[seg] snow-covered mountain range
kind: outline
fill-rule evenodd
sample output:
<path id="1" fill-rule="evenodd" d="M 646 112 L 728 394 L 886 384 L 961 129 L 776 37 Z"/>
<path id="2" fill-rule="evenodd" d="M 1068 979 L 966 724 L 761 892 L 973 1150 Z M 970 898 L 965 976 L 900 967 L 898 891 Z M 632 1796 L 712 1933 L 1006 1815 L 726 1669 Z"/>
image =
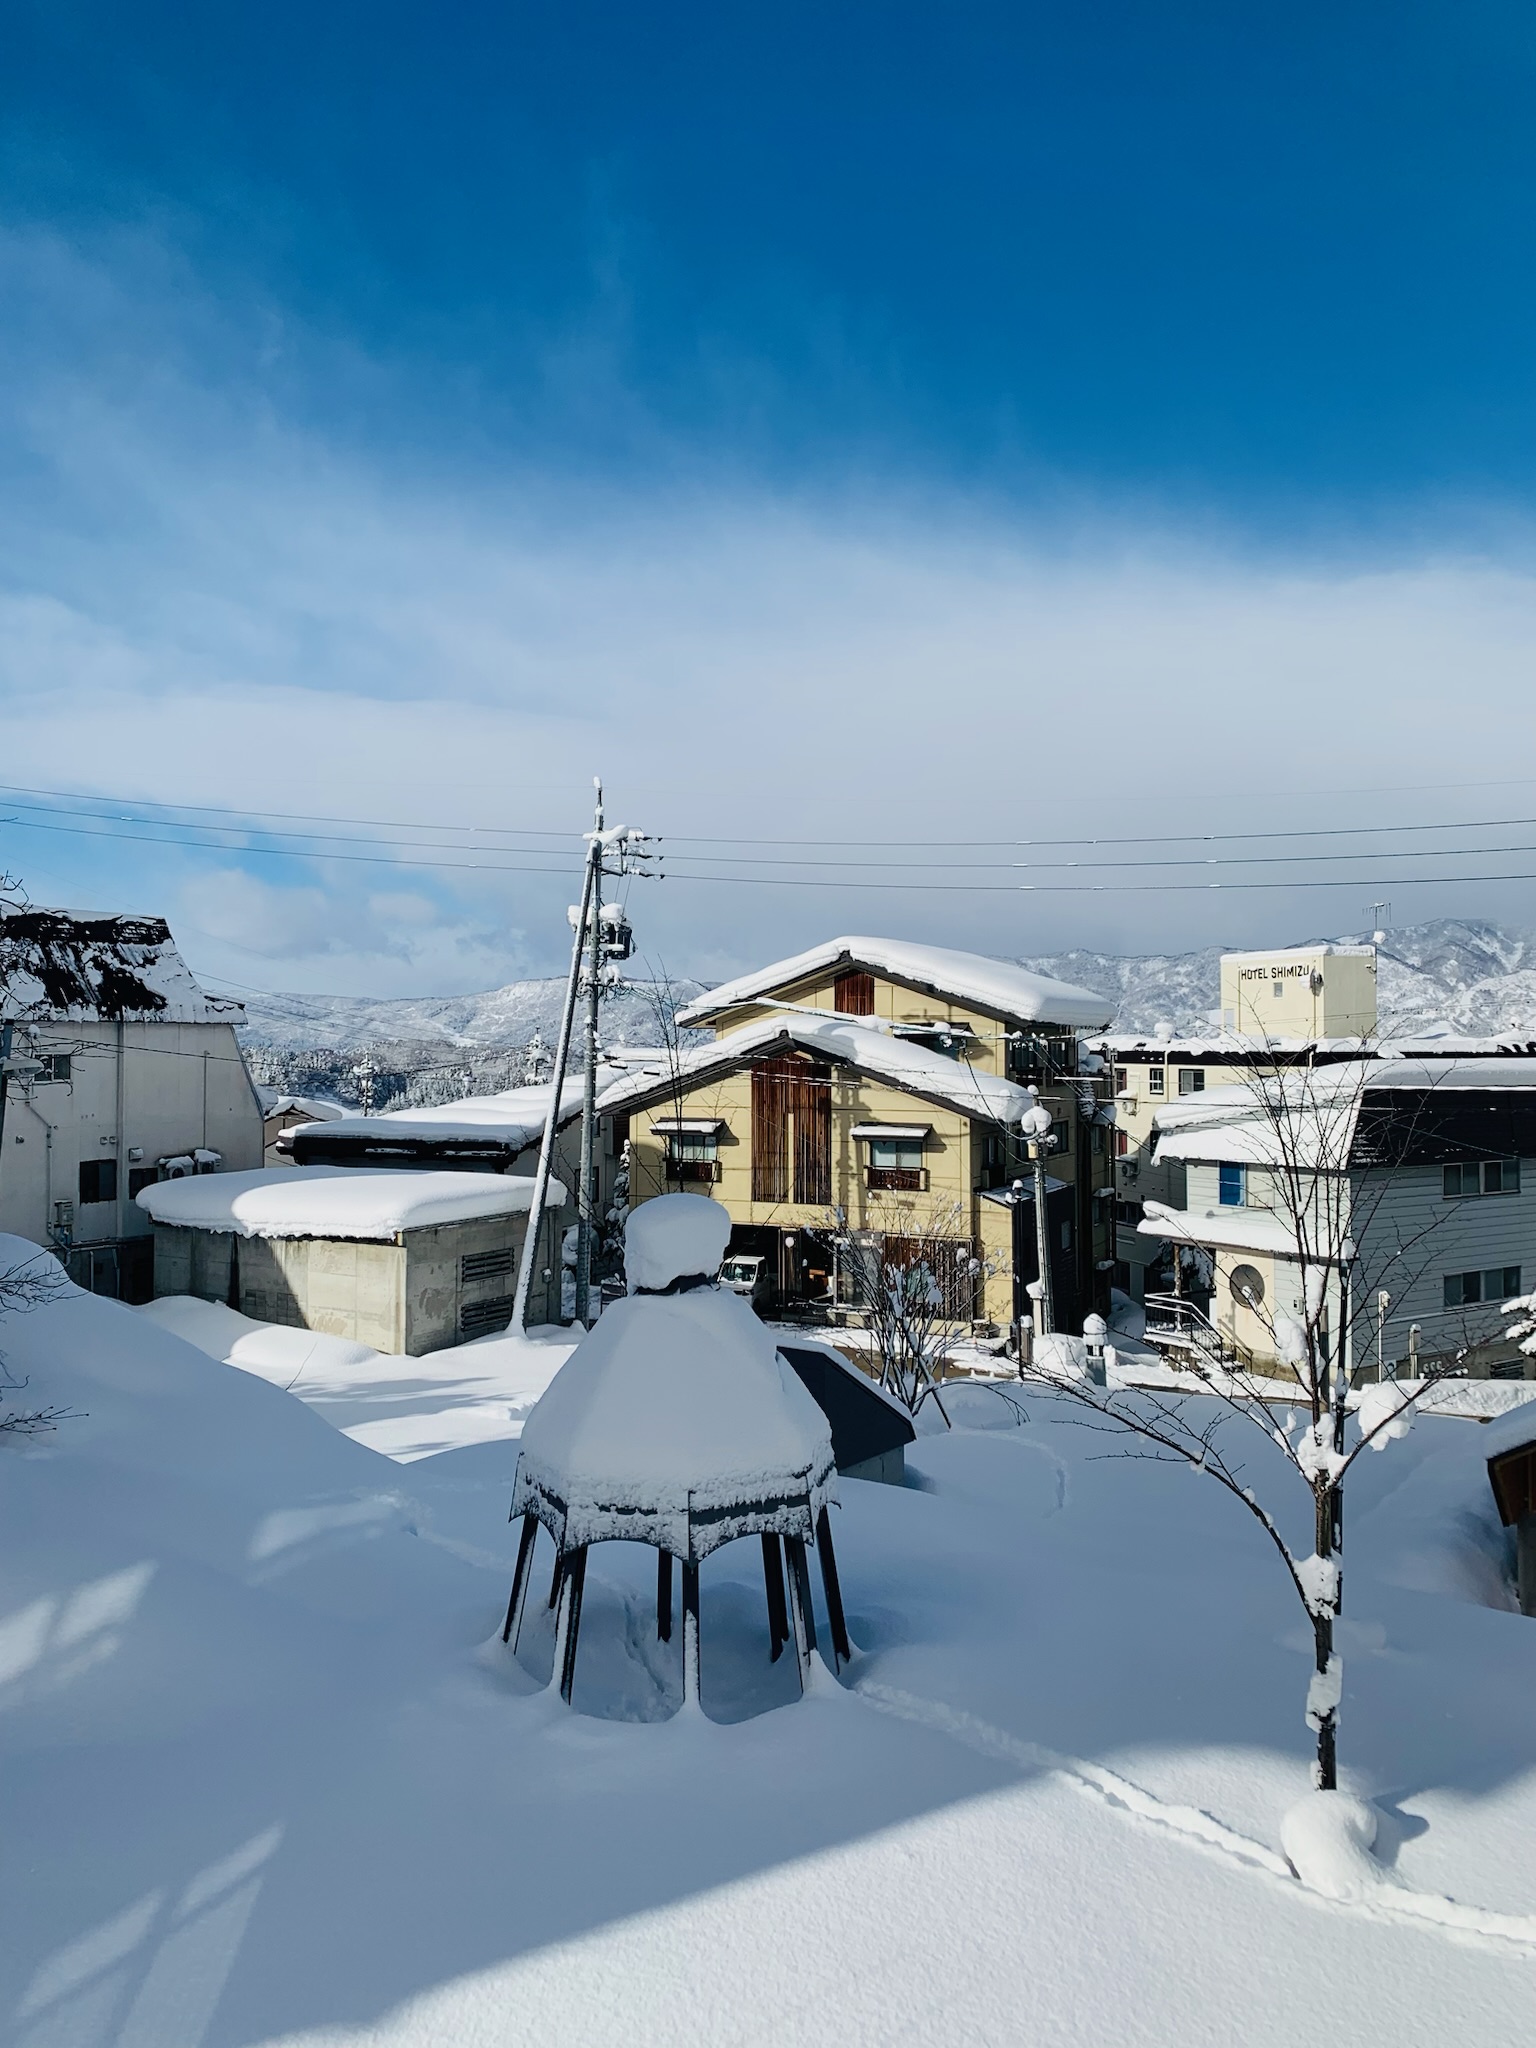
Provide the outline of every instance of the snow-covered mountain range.
<path id="1" fill-rule="evenodd" d="M 1536 936 L 1479 920 L 1442 919 L 1389 931 L 1379 947 L 1378 1016 L 1383 1031 L 1406 1034 L 1443 1021 L 1466 1035 L 1536 1034 Z M 1213 946 L 1186 953 L 1126 957 L 1080 950 L 1028 959 L 1027 966 L 1103 992 L 1117 1001 L 1117 1030 L 1182 1033 L 1207 1028 L 1219 1004 L 1219 960 L 1228 947 Z M 1337 943 L 1363 943 L 1370 933 L 1333 935 Z"/>
<path id="2" fill-rule="evenodd" d="M 1468 1035 L 1536 1034 L 1536 936 L 1478 920 L 1442 919 L 1390 932 L 1380 950 L 1380 1006 L 1383 1029 L 1408 1032 L 1442 1020 Z M 536 1032 L 552 1045 L 558 1029 L 563 980 L 522 981 L 480 994 L 444 998 L 380 999 L 279 994 L 246 998 L 248 1044 L 275 1048 L 357 1048 L 382 1041 L 407 1041 L 467 1048 L 520 1046 Z M 1184 953 L 1123 956 L 1080 950 L 1028 958 L 1023 965 L 1108 994 L 1117 1002 L 1117 1028 L 1128 1030 L 1204 1029 L 1219 1001 L 1219 946 Z M 614 1044 L 655 1044 L 661 1034 L 653 994 L 643 989 L 618 993 L 604 1004 L 603 1033 Z M 669 992 L 678 1005 L 699 992 L 699 983 L 679 980 Z M 1339 935 L 1354 944 L 1362 934 Z"/>
<path id="3" fill-rule="evenodd" d="M 345 1049 L 385 1042 L 413 1042 L 467 1048 L 522 1046 L 537 1033 L 551 1048 L 556 1041 L 566 984 L 563 977 L 517 982 L 486 992 L 454 997 L 408 998 L 333 997 L 278 993 L 244 998 L 247 1015 L 244 1037 L 248 1045 L 295 1050 L 321 1047 Z M 669 989 L 640 987 L 615 992 L 602 1003 L 602 1028 L 606 1041 L 618 1045 L 655 1045 L 661 1041 L 656 998 L 679 1007 L 702 991 L 699 982 L 678 979 Z"/>

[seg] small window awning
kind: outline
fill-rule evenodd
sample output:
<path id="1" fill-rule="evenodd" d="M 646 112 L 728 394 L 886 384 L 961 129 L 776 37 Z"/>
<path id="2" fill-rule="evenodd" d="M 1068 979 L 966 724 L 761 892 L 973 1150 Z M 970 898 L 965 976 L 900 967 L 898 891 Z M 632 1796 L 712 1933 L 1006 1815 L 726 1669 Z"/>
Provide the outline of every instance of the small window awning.
<path id="1" fill-rule="evenodd" d="M 653 1133 L 666 1135 L 675 1134 L 710 1135 L 717 1133 L 725 1127 L 725 1119 L 705 1119 L 667 1118 L 654 1121 L 651 1125 Z"/>
<path id="2" fill-rule="evenodd" d="M 923 1142 L 930 1136 L 932 1127 L 928 1125 L 867 1123 L 853 1126 L 850 1135 L 854 1140 Z"/>

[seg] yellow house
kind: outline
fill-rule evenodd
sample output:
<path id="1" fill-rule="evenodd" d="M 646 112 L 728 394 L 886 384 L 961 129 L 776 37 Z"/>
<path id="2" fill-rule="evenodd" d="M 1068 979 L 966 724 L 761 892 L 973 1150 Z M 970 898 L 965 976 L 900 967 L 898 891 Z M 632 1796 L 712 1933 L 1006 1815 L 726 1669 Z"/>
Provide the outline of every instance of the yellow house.
<path id="1" fill-rule="evenodd" d="M 1052 1111 L 1057 1145 L 1049 1164 L 1048 1215 L 1056 1325 L 1076 1329 L 1089 1309 L 1107 1304 L 1113 1218 L 1106 1074 L 1079 1053 L 1078 1031 L 1103 1027 L 1111 1007 L 1105 998 L 991 958 L 897 941 L 843 937 L 714 989 L 678 1014 L 680 1026 L 712 1031 L 714 1042 L 608 1090 L 601 1104 L 614 1154 L 627 1146 L 630 1206 L 680 1186 L 711 1194 L 733 1216 L 732 1254 L 762 1256 L 770 1297 L 782 1306 L 840 1311 L 852 1304 L 849 1276 L 838 1269 L 831 1219 L 883 1241 L 886 1257 L 922 1257 L 938 1275 L 953 1320 L 1005 1326 L 1029 1308 L 1022 1289 L 1037 1273 L 1033 1188 L 1019 1138 L 1019 1119 L 1037 1097 Z"/>

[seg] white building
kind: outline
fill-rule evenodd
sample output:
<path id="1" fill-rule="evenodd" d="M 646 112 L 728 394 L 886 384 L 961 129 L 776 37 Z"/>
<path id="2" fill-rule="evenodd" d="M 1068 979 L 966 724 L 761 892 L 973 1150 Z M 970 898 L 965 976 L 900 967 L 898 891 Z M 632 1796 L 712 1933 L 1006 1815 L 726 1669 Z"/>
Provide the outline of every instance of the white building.
<path id="1" fill-rule="evenodd" d="M 0 1228 L 56 1249 L 76 1282 L 98 1292 L 146 1302 L 154 1291 L 151 1224 L 133 1197 L 156 1181 L 225 1168 L 256 1168 L 262 1161 L 262 1114 L 235 1035 L 242 1005 L 201 990 L 177 952 L 165 921 L 154 917 L 80 915 L 34 908 L 0 917 L 0 1019 L 12 1026 L 12 1057 L 0 1154 Z"/>

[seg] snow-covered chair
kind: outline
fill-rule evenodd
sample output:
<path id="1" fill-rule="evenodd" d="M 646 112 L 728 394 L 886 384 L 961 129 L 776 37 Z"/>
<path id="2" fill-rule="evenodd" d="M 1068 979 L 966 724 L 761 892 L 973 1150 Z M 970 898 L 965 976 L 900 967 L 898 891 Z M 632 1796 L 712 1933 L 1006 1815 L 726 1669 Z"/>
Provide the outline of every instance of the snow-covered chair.
<path id="1" fill-rule="evenodd" d="M 629 1216 L 626 1229 L 627 1297 L 608 1309 L 562 1368 L 525 1422 L 510 1514 L 524 1522 L 502 1640 L 516 1649 L 539 1524 L 548 1529 L 557 1553 L 550 1603 L 558 1602 L 554 1667 L 564 1699 L 571 1700 L 588 1549 L 602 1541 L 644 1542 L 658 1550 L 657 1629 L 662 1641 L 672 1637 L 673 1558 L 682 1562 L 684 1704 L 699 1697 L 699 1572 L 702 1559 L 728 1542 L 757 1535 L 762 1544 L 771 1660 L 793 1640 L 803 1688 L 817 1647 L 807 1546 L 818 1548 L 835 1663 L 850 1657 L 827 1508 L 839 1497 L 827 1420 L 742 1298 L 713 1284 L 731 1231 L 728 1212 L 707 1198 L 677 1193 L 644 1203 Z"/>

